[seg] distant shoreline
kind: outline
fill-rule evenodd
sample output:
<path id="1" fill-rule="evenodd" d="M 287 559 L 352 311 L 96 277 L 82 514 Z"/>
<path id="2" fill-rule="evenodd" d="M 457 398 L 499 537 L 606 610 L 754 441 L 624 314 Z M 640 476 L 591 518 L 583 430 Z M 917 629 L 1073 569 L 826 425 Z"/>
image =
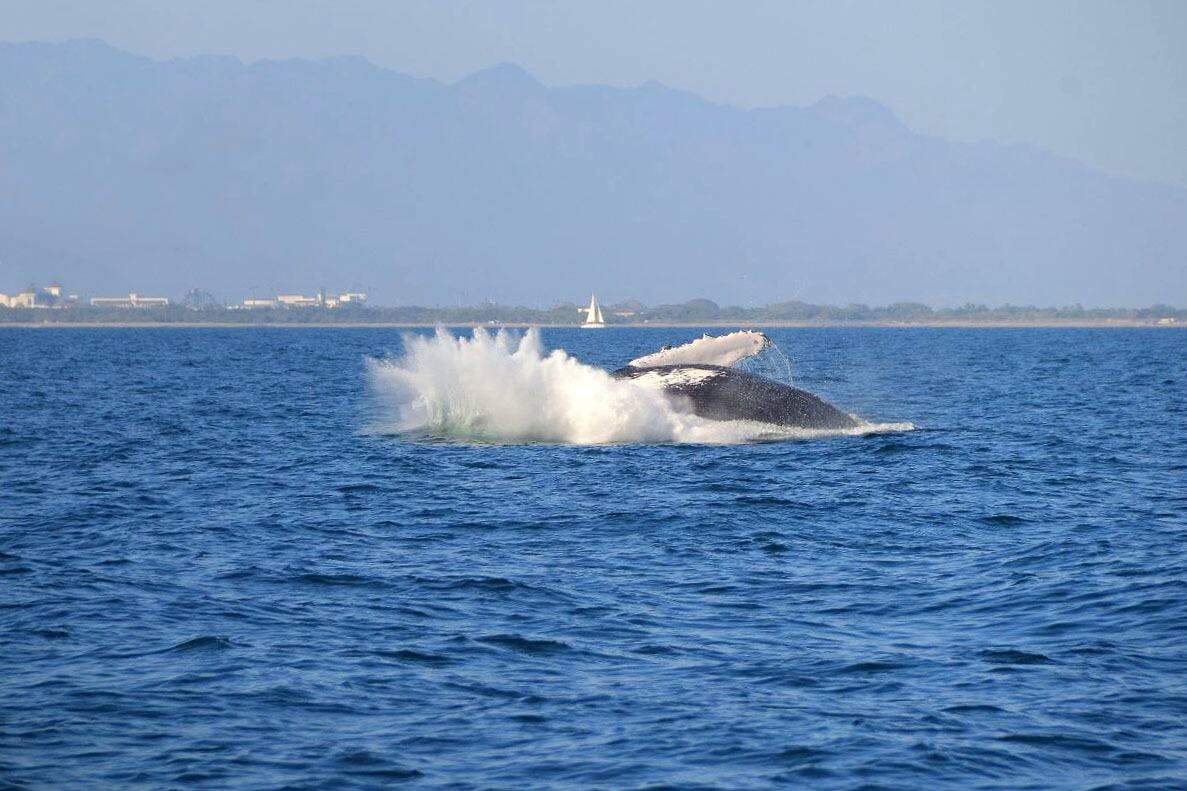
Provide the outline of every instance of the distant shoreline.
<path id="1" fill-rule="evenodd" d="M 609 324 L 605 329 L 746 328 L 868 328 L 999 329 L 1022 328 L 1110 328 L 1131 329 L 1135 328 L 1172 329 L 1187 328 L 1187 322 L 1160 324 L 1152 320 L 1128 319 L 1083 319 L 1053 320 L 979 321 L 944 320 L 928 321 L 768 321 L 746 322 L 661 322 Z M 437 327 L 457 328 L 522 329 L 533 327 L 552 329 L 579 329 L 580 325 L 568 324 L 521 322 L 219 322 L 102 321 L 87 322 L 44 321 L 40 322 L 0 322 L 0 328 L 41 329 L 91 329 L 104 328 L 127 329 L 139 328 L 152 329 L 174 328 L 185 329 L 276 329 L 303 329 L 316 328 L 339 329 L 431 329 Z"/>

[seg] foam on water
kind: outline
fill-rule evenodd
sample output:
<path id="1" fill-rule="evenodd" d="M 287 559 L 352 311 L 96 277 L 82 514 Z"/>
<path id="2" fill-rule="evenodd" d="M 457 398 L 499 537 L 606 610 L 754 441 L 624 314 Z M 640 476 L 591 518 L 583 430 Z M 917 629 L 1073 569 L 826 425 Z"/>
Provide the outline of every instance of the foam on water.
<path id="1" fill-rule="evenodd" d="M 572 444 L 642 443 L 732 443 L 784 439 L 799 439 L 911 430 L 911 423 L 867 424 L 848 430 L 807 430 L 746 421 L 714 421 L 694 416 L 683 401 L 631 380 L 618 380 L 602 369 L 582 363 L 559 348 L 545 355 L 538 330 L 517 334 L 501 330 L 494 334 L 478 327 L 471 337 L 456 336 L 441 328 L 431 337 L 408 335 L 403 357 L 369 361 L 371 386 L 380 410 L 372 429 L 479 442 L 548 442 Z"/>

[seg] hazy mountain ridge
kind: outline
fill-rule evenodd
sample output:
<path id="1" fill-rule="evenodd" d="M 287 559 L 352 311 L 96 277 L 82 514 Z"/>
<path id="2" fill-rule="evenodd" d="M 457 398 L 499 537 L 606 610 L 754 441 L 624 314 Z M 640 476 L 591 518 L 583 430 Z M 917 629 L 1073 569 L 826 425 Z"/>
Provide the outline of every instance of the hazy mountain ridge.
<path id="1" fill-rule="evenodd" d="M 544 86 L 518 67 L 503 63 L 451 85 L 399 74 L 354 57 L 245 64 L 225 56 L 156 62 L 89 41 L 62 43 L 0 46 L 0 262 L 0 291 L 57 276 L 75 290 L 181 292 L 198 285 L 232 298 L 246 292 L 364 287 L 380 302 L 423 303 L 496 300 L 548 304 L 597 290 L 609 299 L 636 297 L 652 303 L 707 294 L 723 302 L 762 304 L 775 300 L 1073 303 L 1127 305 L 1187 302 L 1187 189 L 1109 177 L 1027 146 L 951 143 L 915 134 L 875 100 L 829 97 L 806 108 L 737 109 L 651 83 L 634 88 Z"/>

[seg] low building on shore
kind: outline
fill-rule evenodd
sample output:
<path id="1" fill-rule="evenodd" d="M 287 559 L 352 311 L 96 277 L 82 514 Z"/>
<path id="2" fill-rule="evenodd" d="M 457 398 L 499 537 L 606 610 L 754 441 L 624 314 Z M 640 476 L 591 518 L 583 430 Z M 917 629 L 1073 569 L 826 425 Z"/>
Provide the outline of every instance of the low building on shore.
<path id="1" fill-rule="evenodd" d="M 366 301 L 367 295 L 362 292 L 348 292 L 337 294 L 327 294 L 324 290 L 319 292 L 314 296 L 308 296 L 300 294 L 281 294 L 270 300 L 271 306 L 290 309 L 303 308 L 336 308 L 346 305 L 363 305 Z"/>
<path id="2" fill-rule="evenodd" d="M 346 305 L 361 305 L 365 303 L 366 299 L 366 294 L 361 292 L 349 292 L 336 295 L 329 295 L 324 297 L 324 306 L 328 308 L 337 308 Z"/>
<path id="3" fill-rule="evenodd" d="M 22 291 L 12 295 L 0 293 L 0 307 L 17 308 L 66 308 L 78 303 L 78 295 L 72 295 L 64 298 L 61 284 L 56 281 L 43 288 L 35 285 L 31 285 Z"/>
<path id="4" fill-rule="evenodd" d="M 168 298 L 143 296 L 133 291 L 126 297 L 96 297 L 89 300 L 92 307 L 138 308 L 161 307 L 169 306 L 170 302 Z"/>
<path id="5" fill-rule="evenodd" d="M 11 295 L 0 293 L 0 307 L 19 308 L 48 307 L 37 304 L 36 291 L 32 289 L 27 290 Z"/>
<path id="6" fill-rule="evenodd" d="M 296 294 L 277 295 L 276 301 L 281 306 L 286 308 L 317 307 L 323 305 L 324 299 L 321 294 L 312 297 Z"/>

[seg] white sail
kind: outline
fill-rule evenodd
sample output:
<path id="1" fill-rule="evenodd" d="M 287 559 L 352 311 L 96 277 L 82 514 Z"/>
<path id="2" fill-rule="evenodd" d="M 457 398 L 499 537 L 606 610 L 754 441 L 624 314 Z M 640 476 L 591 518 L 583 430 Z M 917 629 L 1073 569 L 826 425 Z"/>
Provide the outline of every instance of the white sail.
<path id="1" fill-rule="evenodd" d="M 605 326 L 602 312 L 599 303 L 597 302 L 596 295 L 591 295 L 591 301 L 587 313 L 587 318 L 581 327 L 588 328 L 601 328 Z"/>

